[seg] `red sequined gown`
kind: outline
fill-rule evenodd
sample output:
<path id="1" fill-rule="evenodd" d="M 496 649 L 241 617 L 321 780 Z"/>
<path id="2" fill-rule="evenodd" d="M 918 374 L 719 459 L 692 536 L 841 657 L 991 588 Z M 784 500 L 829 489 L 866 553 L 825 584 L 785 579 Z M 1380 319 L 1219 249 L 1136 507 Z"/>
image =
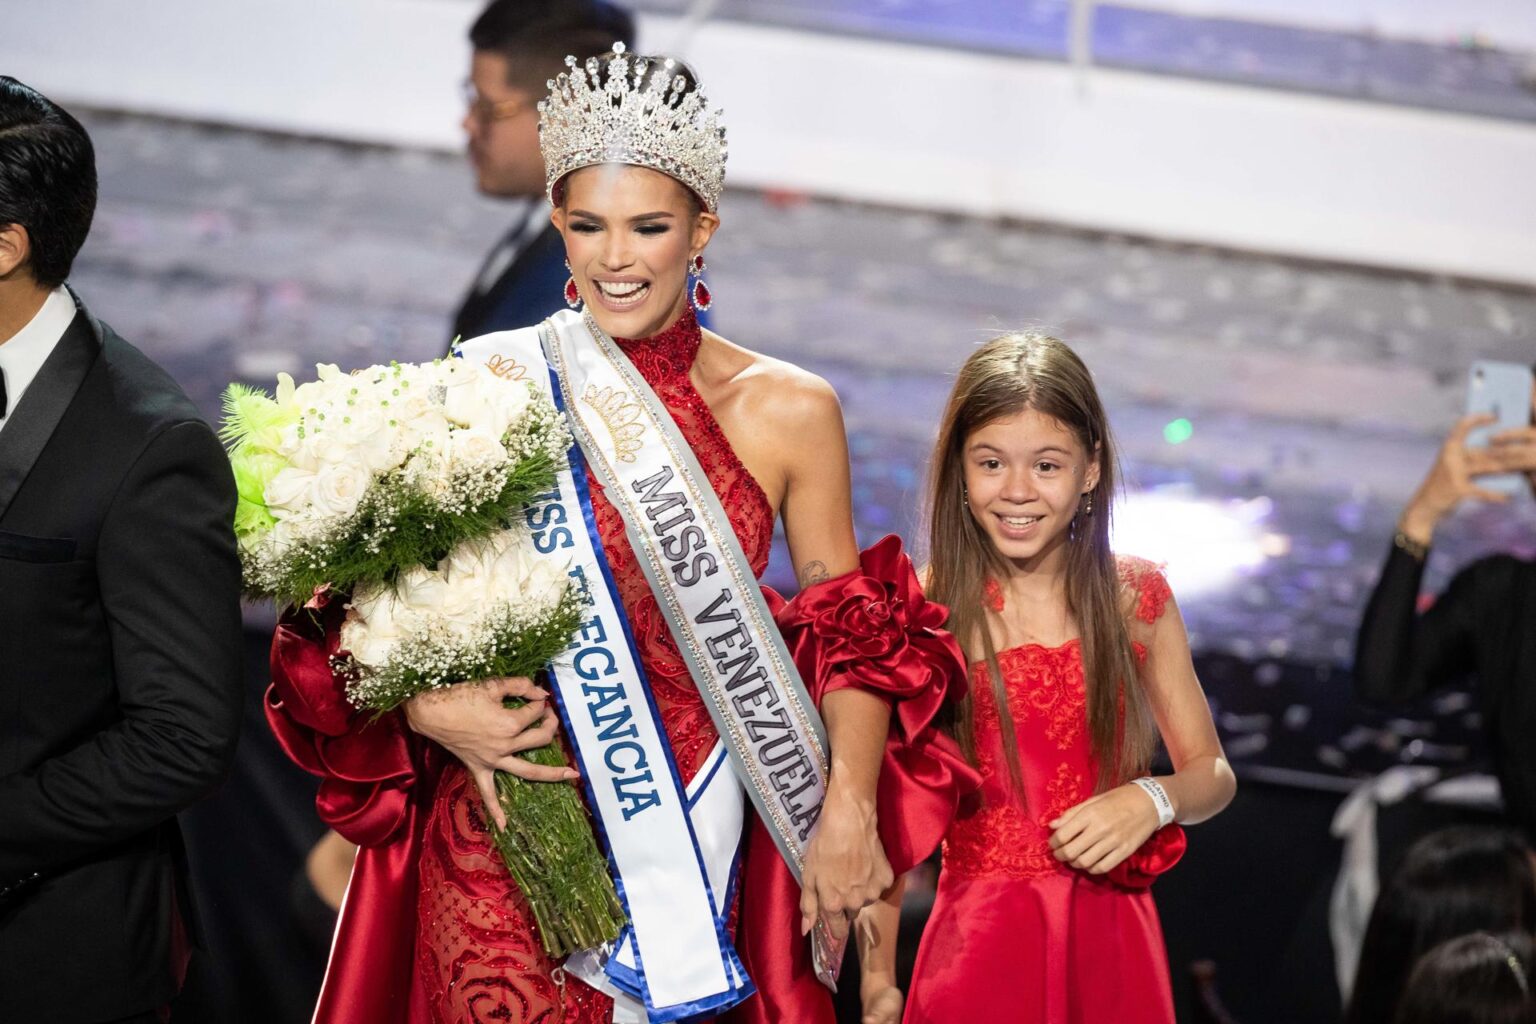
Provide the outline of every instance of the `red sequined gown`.
<path id="1" fill-rule="evenodd" d="M 1027 643 L 998 653 L 1016 733 L 1027 800 L 1021 803 L 1011 790 L 991 683 L 985 663 L 973 665 L 971 681 L 978 762 L 983 778 L 980 808 L 955 820 L 946 835 L 936 903 L 919 947 L 905 1024 L 1170 1024 L 1174 1021 L 1166 955 L 1157 913 L 1147 885 L 1181 856 L 1185 839 L 1177 824 L 1161 830 L 1113 872 L 1095 877 L 1058 862 L 1052 855 L 1046 823 L 1093 795 L 1098 765 L 1089 747 L 1080 642 L 1073 640 L 1054 648 Z M 1150 626 L 1161 616 L 1171 593 L 1161 572 L 1143 559 L 1120 559 L 1121 577 L 1136 595 L 1135 618 Z M 1001 591 L 991 587 L 987 600 L 1001 611 Z M 1145 647 L 1134 644 L 1138 661 L 1145 660 Z"/>
<path id="2" fill-rule="evenodd" d="M 303 611 L 285 615 L 274 636 L 267 719 L 290 758 L 322 779 L 316 806 L 321 818 L 360 847 L 315 1019 L 316 1024 L 597 1024 L 611 1018 L 611 1000 L 564 973 L 543 953 L 526 902 L 491 846 L 478 796 L 463 767 L 442 749 L 409 733 L 397 713 L 370 723 L 350 707 L 326 660 L 335 652 L 344 603 L 321 596 Z M 883 840 L 894 868 L 904 871 L 933 850 L 961 795 L 980 783 L 935 725 L 942 704 L 965 690 L 965 662 L 953 640 L 939 630 L 948 612 L 924 601 L 915 573 L 894 537 L 861 554 L 861 569 L 805 590 L 790 603 L 764 591 L 813 699 L 846 685 L 880 691 L 894 708 L 878 796 Z M 813 976 L 806 942 L 798 936 L 798 888 L 760 823 L 748 825 L 735 921 L 737 946 L 759 993 L 725 1015 L 730 1024 L 832 1024 L 831 1000 Z M 768 562 L 775 513 L 761 488 L 745 469 L 688 376 L 702 337 L 692 310 L 654 339 L 618 342 L 670 412 L 712 484 L 756 575 Z M 716 742 L 716 731 L 625 536 L 622 520 L 589 473 L 595 519 L 685 785 Z"/>

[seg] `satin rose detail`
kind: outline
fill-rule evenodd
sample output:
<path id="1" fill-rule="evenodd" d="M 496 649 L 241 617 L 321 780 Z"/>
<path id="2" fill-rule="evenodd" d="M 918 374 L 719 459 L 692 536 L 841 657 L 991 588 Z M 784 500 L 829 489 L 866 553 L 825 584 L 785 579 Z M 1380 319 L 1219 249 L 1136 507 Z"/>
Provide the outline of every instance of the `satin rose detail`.
<path id="1" fill-rule="evenodd" d="M 980 776 L 964 759 L 954 741 L 937 727 L 945 702 L 962 698 L 967 690 L 967 665 L 957 642 L 941 628 L 949 616 L 946 607 L 926 600 L 914 568 L 896 536 L 889 536 L 860 554 L 860 569 L 805 589 L 787 604 L 769 589 L 764 592 L 803 679 L 818 704 L 830 692 L 853 686 L 878 695 L 893 707 L 877 797 L 877 820 L 892 869 L 904 872 L 930 854 L 948 828 L 960 799 L 980 786 Z"/>
<path id="2" fill-rule="evenodd" d="M 816 609 L 810 626 L 821 645 L 821 657 L 837 671 L 850 674 L 850 679 L 837 685 L 858 685 L 879 691 L 892 691 L 893 684 L 906 677 L 907 685 L 898 687 L 904 695 L 938 685 L 942 693 L 957 684 L 964 693 L 964 678 L 951 685 L 940 680 L 948 667 L 951 641 L 947 634 L 935 634 L 947 618 L 947 609 L 926 600 L 910 558 L 902 552 L 899 539 L 891 535 L 860 554 L 860 572 L 808 588 L 802 596 Z"/>

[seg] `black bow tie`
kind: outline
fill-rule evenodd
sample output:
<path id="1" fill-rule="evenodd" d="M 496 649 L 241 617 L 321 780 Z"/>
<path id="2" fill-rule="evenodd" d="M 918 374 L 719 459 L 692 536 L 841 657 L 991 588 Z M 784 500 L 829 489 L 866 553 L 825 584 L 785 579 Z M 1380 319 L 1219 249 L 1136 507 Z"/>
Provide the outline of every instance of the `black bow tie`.
<path id="1" fill-rule="evenodd" d="M 5 382 L 5 372 L 3 368 L 0 368 L 0 419 L 5 418 L 8 414 L 8 400 Z"/>

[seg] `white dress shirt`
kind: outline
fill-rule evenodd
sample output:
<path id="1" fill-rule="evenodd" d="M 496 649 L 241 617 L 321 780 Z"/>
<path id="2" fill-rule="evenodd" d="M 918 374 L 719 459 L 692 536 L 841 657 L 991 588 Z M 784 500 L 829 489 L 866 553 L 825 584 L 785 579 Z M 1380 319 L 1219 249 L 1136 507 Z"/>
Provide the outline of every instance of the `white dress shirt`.
<path id="1" fill-rule="evenodd" d="M 22 397 L 76 315 L 76 306 L 71 294 L 61 285 L 50 294 L 34 317 L 17 333 L 0 345 L 0 374 L 3 374 L 7 400 L 5 413 L 0 416 L 0 433 L 12 419 Z"/>

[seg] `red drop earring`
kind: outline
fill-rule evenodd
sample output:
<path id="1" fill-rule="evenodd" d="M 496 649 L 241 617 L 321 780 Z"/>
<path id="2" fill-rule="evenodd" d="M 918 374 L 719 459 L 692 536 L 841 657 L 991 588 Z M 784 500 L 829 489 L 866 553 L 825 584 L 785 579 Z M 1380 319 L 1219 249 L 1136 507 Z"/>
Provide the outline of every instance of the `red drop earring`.
<path id="1" fill-rule="evenodd" d="M 569 307 L 575 309 L 581 305 L 581 298 L 570 263 L 566 259 L 565 264 L 567 270 L 571 273 L 564 287 L 564 298 Z"/>
<path id="2" fill-rule="evenodd" d="M 692 257 L 688 264 L 688 273 L 695 278 L 692 288 L 692 300 L 696 310 L 705 311 L 709 309 L 712 303 L 712 294 L 701 276 L 707 265 L 701 253 Z"/>

